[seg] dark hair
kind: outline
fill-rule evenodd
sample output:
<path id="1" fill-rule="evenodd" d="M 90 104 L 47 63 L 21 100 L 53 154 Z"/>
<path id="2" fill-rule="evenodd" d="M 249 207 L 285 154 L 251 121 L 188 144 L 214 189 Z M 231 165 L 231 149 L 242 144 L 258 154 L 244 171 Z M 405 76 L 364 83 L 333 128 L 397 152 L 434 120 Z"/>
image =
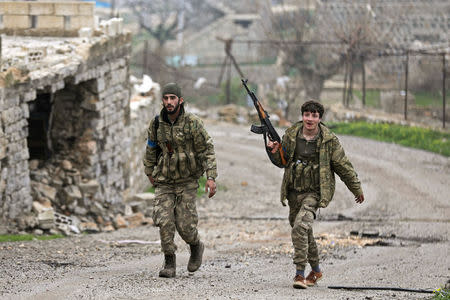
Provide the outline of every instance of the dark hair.
<path id="1" fill-rule="evenodd" d="M 310 112 L 315 113 L 315 112 L 319 113 L 319 116 L 321 119 L 324 113 L 324 108 L 322 104 L 316 101 L 312 100 L 305 102 L 301 107 L 301 112 L 303 116 L 304 112 Z"/>

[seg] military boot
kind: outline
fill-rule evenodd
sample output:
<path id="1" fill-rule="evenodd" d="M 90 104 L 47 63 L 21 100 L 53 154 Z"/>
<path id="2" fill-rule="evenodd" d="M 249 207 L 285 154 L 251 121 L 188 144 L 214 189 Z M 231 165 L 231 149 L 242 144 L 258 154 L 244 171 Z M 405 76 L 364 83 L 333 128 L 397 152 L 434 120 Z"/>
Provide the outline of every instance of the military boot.
<path id="1" fill-rule="evenodd" d="M 201 241 L 196 245 L 190 245 L 191 253 L 187 268 L 189 272 L 194 272 L 200 268 L 202 261 L 202 257 L 204 250 L 204 245 Z"/>
<path id="2" fill-rule="evenodd" d="M 163 269 L 159 271 L 159 277 L 171 278 L 176 276 L 176 255 L 174 254 L 165 254 L 165 260 Z"/>

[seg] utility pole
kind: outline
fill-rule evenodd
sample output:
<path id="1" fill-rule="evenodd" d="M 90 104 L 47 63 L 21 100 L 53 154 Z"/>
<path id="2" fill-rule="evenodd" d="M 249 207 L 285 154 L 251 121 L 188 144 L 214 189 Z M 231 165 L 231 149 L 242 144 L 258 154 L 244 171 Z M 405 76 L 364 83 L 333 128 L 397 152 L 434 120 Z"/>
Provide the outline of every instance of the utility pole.
<path id="1" fill-rule="evenodd" d="M 446 124 L 446 54 L 442 52 L 443 73 L 443 85 L 442 89 L 443 97 L 443 128 L 445 128 Z"/>
<path id="2" fill-rule="evenodd" d="M 232 66 L 234 66 L 239 75 L 243 78 L 245 77 L 231 52 L 232 47 L 233 39 L 225 39 L 220 37 L 216 37 L 216 39 L 222 42 L 224 42 L 225 49 L 225 53 L 226 55 L 223 63 L 221 68 L 221 72 L 219 76 L 218 85 L 219 87 L 221 82 L 223 74 L 224 69 L 228 66 L 227 74 L 226 89 L 226 103 L 229 104 L 231 103 L 230 95 L 231 93 L 231 72 Z"/>
<path id="3" fill-rule="evenodd" d="M 405 72 L 405 90 L 404 109 L 404 119 L 407 120 L 407 111 L 408 93 L 408 82 L 409 64 L 409 50 L 407 50 L 406 53 Z"/>
<path id="4" fill-rule="evenodd" d="M 112 18 L 116 17 L 116 0 L 111 0 L 110 18 Z"/>
<path id="5" fill-rule="evenodd" d="M 362 102 L 364 108 L 366 105 L 366 82 L 365 65 L 365 60 L 364 55 L 361 55 L 361 59 L 362 77 Z"/>

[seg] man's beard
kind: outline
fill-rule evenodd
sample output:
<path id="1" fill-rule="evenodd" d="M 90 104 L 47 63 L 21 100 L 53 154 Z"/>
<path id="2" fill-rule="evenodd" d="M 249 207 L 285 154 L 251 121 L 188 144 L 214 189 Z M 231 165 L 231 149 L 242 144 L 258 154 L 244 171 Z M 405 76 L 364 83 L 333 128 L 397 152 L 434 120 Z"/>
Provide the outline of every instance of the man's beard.
<path id="1" fill-rule="evenodd" d="M 167 107 L 165 106 L 164 108 L 166 113 L 170 115 L 175 114 L 178 110 L 180 106 L 180 104 L 178 100 L 177 104 L 172 111 L 168 111 Z"/>

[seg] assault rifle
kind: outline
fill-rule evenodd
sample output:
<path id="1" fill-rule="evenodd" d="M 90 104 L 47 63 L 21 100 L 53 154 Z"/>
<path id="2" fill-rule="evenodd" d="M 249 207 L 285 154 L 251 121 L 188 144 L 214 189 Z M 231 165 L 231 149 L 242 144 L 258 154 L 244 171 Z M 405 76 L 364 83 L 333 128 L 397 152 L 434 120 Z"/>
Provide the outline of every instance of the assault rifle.
<path id="1" fill-rule="evenodd" d="M 263 137 L 267 154 L 272 163 L 277 164 L 275 163 L 269 148 L 267 148 L 267 136 L 271 141 L 275 141 L 281 144 L 281 139 L 269 119 L 269 115 L 263 108 L 261 104 L 254 93 L 250 91 L 247 85 L 248 79 L 241 79 L 242 82 L 249 96 L 250 96 L 257 111 L 261 123 L 260 127 L 252 124 L 250 131 L 257 134 L 263 134 Z M 284 152 L 281 148 L 280 151 L 281 159 L 284 166 L 286 163 L 284 156 Z"/>

